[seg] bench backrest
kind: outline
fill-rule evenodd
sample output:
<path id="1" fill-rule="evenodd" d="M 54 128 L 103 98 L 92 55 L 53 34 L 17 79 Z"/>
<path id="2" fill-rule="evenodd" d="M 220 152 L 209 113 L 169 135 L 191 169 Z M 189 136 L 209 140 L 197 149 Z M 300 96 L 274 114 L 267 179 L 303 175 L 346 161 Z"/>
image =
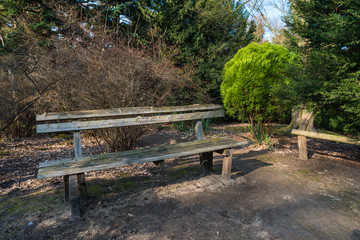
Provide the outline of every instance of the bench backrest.
<path id="1" fill-rule="evenodd" d="M 60 113 L 45 113 L 36 116 L 36 120 L 41 124 L 37 124 L 37 133 L 43 133 L 64 132 L 85 130 L 94 129 L 141 125 L 161 123 L 203 119 L 220 117 L 224 117 L 224 111 L 222 105 L 208 104 L 203 105 L 176 106 L 160 107 L 136 107 L 118 108 L 97 110 L 75 111 Z"/>

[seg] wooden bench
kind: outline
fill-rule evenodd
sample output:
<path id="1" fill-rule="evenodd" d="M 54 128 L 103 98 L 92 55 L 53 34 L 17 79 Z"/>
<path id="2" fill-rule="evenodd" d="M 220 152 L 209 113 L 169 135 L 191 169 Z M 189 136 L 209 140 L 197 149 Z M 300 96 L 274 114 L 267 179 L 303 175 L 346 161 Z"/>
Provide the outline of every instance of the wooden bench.
<path id="1" fill-rule="evenodd" d="M 339 142 L 350 144 L 360 145 L 360 140 L 352 139 L 349 138 L 344 136 L 331 134 L 313 132 L 296 129 L 292 129 L 291 133 L 298 136 L 299 160 L 300 159 L 305 160 L 309 159 L 308 158 L 307 144 L 306 137 L 325 140 Z"/>
<path id="2" fill-rule="evenodd" d="M 39 164 L 38 179 L 53 177 L 64 176 L 65 190 L 65 201 L 69 203 L 71 213 L 74 218 L 80 217 L 80 203 L 87 199 L 87 193 L 84 173 L 88 172 L 141 163 L 160 161 L 167 159 L 194 155 L 200 153 L 200 165 L 207 174 L 212 168 L 213 151 L 223 155 L 223 161 L 222 176 L 229 179 L 231 175 L 232 155 L 232 148 L 247 144 L 247 142 L 240 142 L 227 138 L 223 138 L 204 139 L 203 133 L 202 122 L 198 121 L 195 127 L 196 133 L 196 141 L 144 148 L 140 149 L 82 157 L 80 131 L 94 129 L 110 128 L 128 126 L 134 126 L 150 124 L 157 124 L 189 120 L 198 120 L 225 116 L 222 105 L 192 105 L 190 106 L 164 107 L 135 107 L 112 109 L 79 111 L 60 113 L 46 113 L 36 116 L 36 120 L 41 124 L 37 124 L 37 133 L 73 132 L 75 157 L 70 159 L 46 161 Z"/>

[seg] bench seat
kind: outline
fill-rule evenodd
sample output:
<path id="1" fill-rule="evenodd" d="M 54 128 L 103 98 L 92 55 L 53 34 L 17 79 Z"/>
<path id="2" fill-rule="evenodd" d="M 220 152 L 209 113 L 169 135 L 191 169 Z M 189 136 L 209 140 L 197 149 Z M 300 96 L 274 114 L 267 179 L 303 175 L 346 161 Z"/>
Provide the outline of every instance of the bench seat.
<path id="1" fill-rule="evenodd" d="M 247 142 L 241 142 L 228 138 L 222 137 L 224 138 L 209 139 L 175 144 L 145 148 L 120 152 L 115 152 L 85 157 L 42 162 L 39 166 L 38 179 L 76 174 L 81 173 L 118 167 L 141 163 L 157 161 L 172 158 L 182 157 L 194 155 L 206 152 L 214 152 L 241 146 L 247 144 Z"/>

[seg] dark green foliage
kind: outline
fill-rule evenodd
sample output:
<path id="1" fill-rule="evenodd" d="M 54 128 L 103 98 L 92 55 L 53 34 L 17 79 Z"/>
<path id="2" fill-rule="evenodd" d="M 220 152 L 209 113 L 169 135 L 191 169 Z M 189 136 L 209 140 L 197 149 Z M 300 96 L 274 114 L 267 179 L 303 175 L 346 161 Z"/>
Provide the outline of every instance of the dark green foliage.
<path id="1" fill-rule="evenodd" d="M 287 86 L 282 87 L 281 98 L 294 104 L 300 104 L 319 112 L 318 117 L 319 124 L 329 129 L 351 134 L 356 134 L 360 132 L 360 116 L 357 109 L 360 104 L 360 99 L 358 94 L 360 87 L 359 75 L 360 65 L 360 2 L 356 0 L 293 0 L 291 4 L 292 12 L 286 19 L 288 30 L 288 47 L 302 55 L 304 66 L 291 68 L 292 80 Z"/>
<path id="2" fill-rule="evenodd" d="M 284 47 L 271 45 L 270 43 L 263 44 L 253 43 L 239 50 L 235 57 L 226 64 L 224 70 L 224 79 L 221 85 L 221 94 L 225 108 L 229 114 L 233 117 L 243 121 L 258 122 L 269 122 L 283 109 L 274 95 L 272 90 L 280 84 L 286 81 L 285 71 L 289 63 L 295 62 L 297 55 L 288 52 Z"/>
<path id="3" fill-rule="evenodd" d="M 326 101 L 325 109 L 320 114 L 323 118 L 322 124 L 330 129 L 348 134 L 357 135 L 360 131 L 360 71 L 349 75 L 349 78 L 344 79 L 336 86 L 328 92 L 323 95 Z"/>
<path id="4" fill-rule="evenodd" d="M 259 145 L 265 144 L 267 145 L 270 150 L 273 144 L 271 139 L 272 135 L 272 134 L 269 133 L 269 127 L 264 125 L 262 122 L 258 122 L 258 123 L 251 122 L 247 128 L 247 131 L 251 133 L 252 137 L 256 144 L 261 144 Z M 250 140 L 252 139 L 249 139 L 245 137 L 246 139 Z"/>
<path id="5" fill-rule="evenodd" d="M 142 10 L 149 19 L 154 29 L 160 29 L 165 38 L 166 42 L 177 47 L 178 52 L 174 60 L 177 66 L 187 66 L 196 67 L 195 76 L 202 84 L 203 88 L 206 88 L 212 97 L 217 100 L 220 100 L 219 87 L 222 79 L 221 74 L 225 63 L 231 59 L 239 48 L 244 47 L 253 40 L 253 33 L 255 30 L 255 23 L 248 23 L 248 15 L 241 1 L 225 0 L 179 0 L 165 1 L 154 0 L 150 1 L 146 1 L 147 4 L 143 6 Z"/>
<path id="6" fill-rule="evenodd" d="M 286 19 L 287 26 L 294 32 L 307 42 L 305 46 L 308 50 L 319 49 L 325 49 L 334 53 L 338 56 L 342 56 L 347 58 L 353 62 L 359 62 L 360 58 L 360 33 L 360 1 L 356 0 L 294 0 L 291 5 L 293 10 L 292 11 L 292 15 Z M 359 65 L 355 68 L 359 69 Z"/>

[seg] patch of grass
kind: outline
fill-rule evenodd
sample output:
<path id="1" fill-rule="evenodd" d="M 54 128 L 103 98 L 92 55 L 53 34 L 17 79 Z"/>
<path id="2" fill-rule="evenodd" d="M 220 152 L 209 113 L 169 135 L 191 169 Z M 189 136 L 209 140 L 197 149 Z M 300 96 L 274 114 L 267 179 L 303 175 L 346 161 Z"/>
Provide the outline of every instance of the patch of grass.
<path id="1" fill-rule="evenodd" d="M 36 193 L 32 194 L 13 197 L 6 197 L 0 200 L 0 208 L 7 217 L 11 215 L 15 215 L 19 218 L 23 218 L 32 213 L 37 212 L 45 213 L 52 212 L 56 209 L 58 210 L 62 210 L 62 205 L 65 209 L 65 204 L 61 204 L 63 197 L 63 192 L 58 190 L 54 190 L 44 193 Z"/>
<path id="2" fill-rule="evenodd" d="M 349 188 L 345 188 L 345 189 L 340 190 L 340 192 L 339 192 L 345 199 L 349 205 L 353 205 L 354 204 L 358 206 L 359 208 L 360 206 L 360 201 L 358 197 L 358 195 L 354 190 Z M 349 204 L 352 202 L 353 204 Z"/>
<path id="3" fill-rule="evenodd" d="M 179 122 L 174 122 L 172 123 L 172 127 L 176 130 L 180 132 L 190 132 L 193 130 L 188 126 L 187 121 L 181 121 Z"/>
<path id="4" fill-rule="evenodd" d="M 61 133 L 57 134 L 53 137 L 59 139 L 64 139 L 69 140 L 73 138 L 73 136 L 69 134 L 68 134 Z"/>
<path id="5" fill-rule="evenodd" d="M 169 180 L 171 179 L 182 178 L 180 177 L 190 176 L 196 173 L 197 174 L 198 174 L 202 171 L 201 170 L 199 166 L 193 166 L 184 168 L 180 165 L 181 166 L 176 166 L 172 168 L 169 168 L 167 172 L 167 177 L 165 178 Z"/>
<path id="6" fill-rule="evenodd" d="M 328 190 L 329 193 L 337 197 L 342 200 L 341 201 L 342 205 L 347 208 L 354 209 L 354 208 L 359 209 L 360 207 L 360 201 L 358 197 L 358 195 L 353 189 L 347 188 L 343 188 L 339 190 L 339 189 Z"/>
<path id="7" fill-rule="evenodd" d="M 61 212 L 66 211 L 67 205 L 63 203 L 63 191 L 56 189 L 51 191 L 45 192 L 38 192 L 31 194 L 11 197 L 5 196 L 7 197 L 0 198 L 0 217 L 1 227 L 7 230 L 6 235 L 8 236 L 0 236 L 0 239 L 15 239 L 19 238 L 19 232 L 23 232 L 25 226 L 37 216 L 41 215 L 45 216 L 52 215 L 60 215 Z"/>
<path id="8" fill-rule="evenodd" d="M 12 156 L 10 155 L 14 153 L 9 151 L 4 150 L 0 150 L 0 159 L 6 156 Z"/>
<path id="9" fill-rule="evenodd" d="M 261 161 L 267 163 L 265 164 L 276 162 L 280 160 L 281 159 L 279 159 L 276 157 L 270 154 L 265 154 L 267 155 L 263 155 L 257 156 L 257 159 Z"/>
<path id="10" fill-rule="evenodd" d="M 358 194 L 353 190 L 348 188 L 346 188 L 341 191 L 341 192 L 346 195 L 352 197 L 357 197 Z"/>
<path id="11" fill-rule="evenodd" d="M 109 190 L 108 188 L 104 186 L 95 185 L 91 185 L 87 187 L 87 192 L 92 195 L 103 195 L 110 192 L 110 188 Z"/>
<path id="12" fill-rule="evenodd" d="M 227 132 L 236 133 L 245 133 L 249 132 L 248 127 L 246 126 L 239 126 L 235 127 L 231 126 L 229 127 L 225 127 L 225 131 Z"/>
<path id="13" fill-rule="evenodd" d="M 114 184 L 113 188 L 117 190 L 132 190 L 136 188 L 136 183 L 133 181 L 129 181 L 123 182 L 125 181 L 119 181 Z"/>
<path id="14" fill-rule="evenodd" d="M 120 179 L 122 178 L 126 178 L 131 176 L 131 174 L 122 172 L 116 175 L 116 177 Z"/>
<path id="15" fill-rule="evenodd" d="M 303 178 L 307 178 L 305 179 L 310 180 L 316 182 L 320 182 L 321 180 L 320 176 L 319 175 L 312 172 L 308 170 L 298 169 L 300 170 L 295 170 L 295 173 L 299 176 Z"/>

